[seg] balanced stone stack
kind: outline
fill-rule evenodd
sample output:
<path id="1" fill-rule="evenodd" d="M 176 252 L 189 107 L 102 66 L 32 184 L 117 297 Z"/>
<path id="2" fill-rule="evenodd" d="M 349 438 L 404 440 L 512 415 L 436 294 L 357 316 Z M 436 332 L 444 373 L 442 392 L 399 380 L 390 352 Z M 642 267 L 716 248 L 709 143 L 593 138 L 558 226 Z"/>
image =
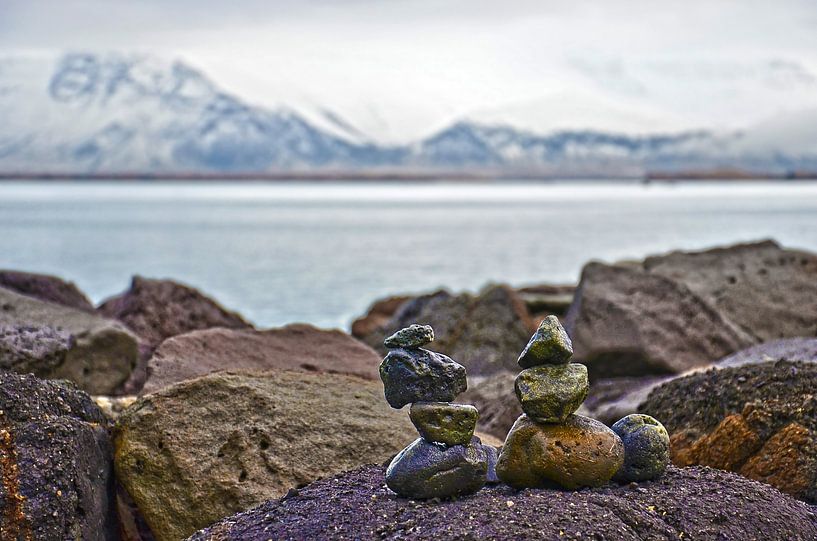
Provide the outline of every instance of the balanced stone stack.
<path id="1" fill-rule="evenodd" d="M 496 451 L 491 446 L 483 446 L 474 433 L 479 413 L 472 405 L 452 403 L 456 396 L 466 390 L 467 385 L 465 368 L 447 356 L 422 348 L 434 339 L 433 328 L 425 325 L 411 325 L 385 339 L 384 344 L 390 351 L 380 365 L 380 375 L 383 382 L 386 400 L 394 408 L 399 409 L 410 403 L 410 418 L 421 436 L 398 454 L 389 465 L 386 474 L 386 485 L 400 496 L 415 499 L 444 498 L 476 492 L 486 483 L 490 464 L 496 462 Z"/>
<path id="2" fill-rule="evenodd" d="M 661 475 L 668 459 L 668 437 L 664 440 L 659 432 L 664 428 L 654 419 L 621 420 L 617 424 L 621 434 L 627 436 L 625 441 L 613 430 L 596 420 L 575 414 L 585 399 L 589 389 L 588 374 L 585 365 L 570 362 L 573 353 L 570 338 L 554 315 L 544 319 L 517 360 L 522 369 L 515 381 L 515 392 L 524 412 L 516 421 L 508 435 L 497 463 L 497 474 L 502 481 L 517 488 L 561 486 L 570 489 L 602 486 L 615 476 L 622 481 L 643 480 Z M 624 460 L 630 453 L 632 460 Z"/>

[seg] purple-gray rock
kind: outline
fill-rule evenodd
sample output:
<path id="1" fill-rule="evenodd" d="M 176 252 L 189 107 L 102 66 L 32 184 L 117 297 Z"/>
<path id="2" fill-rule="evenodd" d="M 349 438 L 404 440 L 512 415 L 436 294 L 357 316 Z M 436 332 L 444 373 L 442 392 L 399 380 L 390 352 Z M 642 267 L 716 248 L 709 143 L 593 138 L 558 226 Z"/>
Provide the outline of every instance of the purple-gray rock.
<path id="1" fill-rule="evenodd" d="M 477 437 L 473 437 L 468 445 L 447 446 L 426 442 L 420 437 L 398 454 L 392 461 L 387 469 L 385 479 L 389 488 L 401 497 L 415 499 L 444 498 L 474 493 L 485 485 L 488 468 L 488 459 L 485 448 Z"/>
<path id="2" fill-rule="evenodd" d="M 621 482 L 638 482 L 658 478 L 665 472 L 670 460 L 670 440 L 668 432 L 660 422 L 651 416 L 642 414 L 631 414 L 614 423 L 611 428 L 621 439 L 624 445 L 624 463 L 614 476 L 614 480 Z"/>
<path id="3" fill-rule="evenodd" d="M 10 270 L 0 270 L 0 286 L 18 293 L 44 301 L 90 312 L 94 312 L 94 307 L 91 302 L 77 287 L 73 282 L 67 282 L 55 276 Z"/>
<path id="4" fill-rule="evenodd" d="M 380 377 L 383 382 L 385 398 L 392 407 L 398 409 L 412 402 L 451 402 L 467 388 L 466 371 L 464 367 L 445 355 L 420 348 L 421 349 L 392 349 L 380 364 Z"/>
<path id="5" fill-rule="evenodd" d="M 112 464 L 112 449 L 105 417 L 86 394 L 66 382 L 44 381 L 30 375 L 0 373 L 0 461 L 3 481 L 0 485 L 0 538 L 5 539 L 60 540 L 64 539 L 109 540 L 118 539 Z"/>
<path id="6" fill-rule="evenodd" d="M 67 331 L 50 327 L 40 327 L 25 325 L 0 325 L 0 370 L 22 373 L 31 373 L 42 378 L 48 378 L 52 371 L 62 364 L 68 351 L 74 346 L 75 341 L 73 336 Z"/>

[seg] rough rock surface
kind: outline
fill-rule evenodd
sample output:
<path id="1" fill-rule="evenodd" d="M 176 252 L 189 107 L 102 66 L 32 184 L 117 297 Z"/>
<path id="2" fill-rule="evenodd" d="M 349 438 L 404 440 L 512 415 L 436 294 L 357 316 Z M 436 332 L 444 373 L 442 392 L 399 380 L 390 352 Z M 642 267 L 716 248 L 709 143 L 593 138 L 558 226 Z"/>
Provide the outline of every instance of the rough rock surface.
<path id="1" fill-rule="evenodd" d="M 374 350 L 343 332 L 335 330 L 322 330 L 306 324 L 292 324 L 285 327 L 262 331 L 218 328 L 195 331 L 166 339 L 156 350 L 147 365 L 147 380 L 142 390 L 143 394 L 157 391 L 172 384 L 221 370 L 244 370 L 255 371 L 273 369 L 285 370 L 293 369 L 317 372 L 348 374 L 372 380 L 379 379 L 378 367 L 381 359 Z"/>
<path id="2" fill-rule="evenodd" d="M 675 379 L 656 388 L 639 410 L 661 420 L 671 435 L 672 461 L 678 465 L 701 464 L 738 472 L 748 477 L 770 483 L 784 492 L 809 501 L 817 501 L 817 396 L 817 366 L 813 363 L 779 361 L 710 370 Z"/>
<path id="3" fill-rule="evenodd" d="M 610 429 L 596 420 L 572 414 L 563 424 L 538 423 L 523 414 L 516 422 L 509 433 L 500 453 L 497 465 L 497 474 L 502 481 L 517 488 L 559 486 L 569 489 L 604 486 L 620 468 L 624 460 L 624 447 L 619 437 Z"/>
<path id="4" fill-rule="evenodd" d="M 478 411 L 474 406 L 467 404 L 459 404 L 439 402 L 414 402 L 410 408 L 410 418 L 421 437 L 426 441 L 440 443 L 446 445 L 463 445 L 471 441 L 479 415 Z"/>
<path id="5" fill-rule="evenodd" d="M 745 364 L 782 360 L 796 361 L 817 362 L 817 338 L 799 338 L 790 338 L 768 341 L 739 351 L 716 362 L 718 367 L 739 366 Z"/>
<path id="6" fill-rule="evenodd" d="M 547 316 L 542 320 L 534 334 L 518 358 L 518 363 L 521 368 L 529 368 L 544 364 L 567 364 L 573 353 L 572 344 L 569 337 L 556 316 Z"/>
<path id="7" fill-rule="evenodd" d="M 647 415 L 639 414 L 631 414 L 614 423 L 611 428 L 621 439 L 624 446 L 624 463 L 614 477 L 617 482 L 637 482 L 657 478 L 665 471 L 670 459 L 670 438 L 664 426 L 657 420 Z"/>
<path id="8" fill-rule="evenodd" d="M 90 312 L 94 312 L 94 307 L 90 301 L 77 287 L 73 282 L 67 282 L 55 276 L 8 270 L 0 270 L 0 287 L 12 290 L 18 293 L 44 301 Z"/>
<path id="9" fill-rule="evenodd" d="M 519 373 L 515 381 L 515 394 L 524 412 L 529 416 L 540 422 L 551 423 L 562 423 L 581 406 L 588 393 L 589 386 L 586 366 L 576 363 L 571 363 L 566 365 L 542 365 L 527 369 Z"/>
<path id="10" fill-rule="evenodd" d="M 386 485 L 401 497 L 416 499 L 445 498 L 470 494 L 477 491 L 486 483 L 489 464 L 486 451 L 478 438 L 472 438 L 466 445 L 441 446 L 418 438 L 396 456 L 388 466 L 385 476 Z"/>
<path id="11" fill-rule="evenodd" d="M 681 372 L 708 364 L 738 350 L 762 341 L 780 338 L 817 335 L 817 255 L 782 248 L 774 242 L 766 241 L 695 252 L 678 252 L 647 258 L 641 263 L 608 265 L 590 262 L 583 270 L 581 282 L 566 318 L 566 328 L 573 341 L 576 359 L 587 364 L 593 378 Z"/>
<path id="12" fill-rule="evenodd" d="M 579 409 L 577 413 L 591 417 L 609 425 L 626 416 L 637 412 L 639 405 L 645 401 L 653 389 L 659 385 L 674 378 L 676 376 L 646 376 L 644 377 L 628 377 L 599 379 L 591 384 L 587 399 Z"/>
<path id="13" fill-rule="evenodd" d="M 44 381 L 30 375 L 0 373 L 0 539 L 60 540 L 65 539 L 104 540 L 117 538 L 111 444 L 105 418 L 87 395 L 66 382 Z"/>
<path id="14" fill-rule="evenodd" d="M 664 276 L 684 285 L 759 342 L 787 337 L 817 336 L 817 254 L 781 248 L 776 242 L 768 241 L 741 244 L 698 252 L 677 252 L 646 258 L 642 266 L 649 274 Z"/>
<path id="15" fill-rule="evenodd" d="M 381 327 L 385 326 L 402 304 L 414 297 L 407 296 L 395 296 L 389 297 L 375 301 L 369 308 L 364 316 L 358 318 L 352 323 L 351 330 L 351 334 L 358 338 L 363 339 L 375 332 Z"/>
<path id="16" fill-rule="evenodd" d="M 62 363 L 42 375 L 50 379 L 67 379 L 74 382 L 82 389 L 93 394 L 110 394 L 117 390 L 135 368 L 138 358 L 138 349 L 136 337 L 119 323 L 88 312 L 38 300 L 0 287 L 0 325 L 9 326 L 49 327 L 67 332 L 72 336 L 73 345 L 65 354 Z"/>
<path id="17" fill-rule="evenodd" d="M 405 348 L 410 349 L 415 348 L 419 348 L 434 341 L 434 335 L 433 328 L 427 325 L 412 324 L 409 327 L 399 330 L 384 340 L 384 346 L 391 349 L 396 348 Z"/>
<path id="18" fill-rule="evenodd" d="M 379 367 L 380 377 L 383 382 L 385 398 L 392 408 L 401 408 L 407 404 L 415 402 L 451 402 L 467 388 L 466 371 L 464 367 L 445 355 L 424 349 L 392 349 L 384 358 Z"/>
<path id="19" fill-rule="evenodd" d="M 786 496 L 768 486 L 726 472 L 698 467 L 680 469 L 671 467 L 662 479 L 641 483 L 637 487 L 614 485 L 599 489 L 572 491 L 538 489 L 518 492 L 505 485 L 489 486 L 475 494 L 452 501 L 424 502 L 398 498 L 383 485 L 384 469 L 381 465 L 364 467 L 314 483 L 280 500 L 270 500 L 256 508 L 226 519 L 191 537 L 191 541 L 265 541 L 269 539 L 402 539 L 447 540 L 485 539 L 508 540 L 530 539 L 533 531 L 537 539 L 564 540 L 668 541 L 682 539 L 732 541 L 810 541 L 817 538 L 817 521 L 814 507 Z"/>
<path id="20" fill-rule="evenodd" d="M 519 368 L 514 361 L 536 327 L 523 302 L 512 288 L 497 285 L 487 287 L 477 295 L 466 293 L 455 295 L 442 291 L 412 299 L 402 304 L 387 324 L 362 339 L 376 350 L 386 353 L 382 343 L 384 338 L 413 323 L 426 324 L 433 327 L 437 338 L 428 348 L 462 360 L 471 376 L 491 374 L 504 370 L 516 372 Z"/>
<path id="21" fill-rule="evenodd" d="M 580 284 L 574 301 L 565 319 L 565 327 L 572 340 L 576 360 L 587 365 L 591 378 L 630 376 L 679 373 L 691 368 L 704 365 L 753 343 L 753 338 L 700 298 L 684 285 L 664 276 L 650 274 L 637 266 L 590 263 L 584 267 Z"/>
<path id="22" fill-rule="evenodd" d="M 119 295 L 106 300 L 99 306 L 98 311 L 108 317 L 119 320 L 135 333 L 151 348 L 155 348 L 166 338 L 192 331 L 214 327 L 237 328 L 248 328 L 252 326 L 235 312 L 228 311 L 196 289 L 168 280 L 149 279 L 138 276 L 134 276 L 129 290 Z"/>
<path id="23" fill-rule="evenodd" d="M 142 398 L 119 417 L 115 432 L 115 463 L 118 476 L 159 541 L 180 539 L 215 521 L 317 479 L 365 463 L 386 461 L 417 437 L 406 412 L 394 411 L 384 402 L 380 383 L 342 375 L 284 371 L 272 371 L 261 374 L 239 374 L 217 373 L 175 385 Z"/>
<path id="24" fill-rule="evenodd" d="M 74 337 L 66 331 L 49 327 L 35 327 L 23 325 L 0 325 L 0 370 L 22 373 L 32 373 L 38 377 L 47 378 L 50 373 L 62 364 L 68 352 L 74 345 Z"/>

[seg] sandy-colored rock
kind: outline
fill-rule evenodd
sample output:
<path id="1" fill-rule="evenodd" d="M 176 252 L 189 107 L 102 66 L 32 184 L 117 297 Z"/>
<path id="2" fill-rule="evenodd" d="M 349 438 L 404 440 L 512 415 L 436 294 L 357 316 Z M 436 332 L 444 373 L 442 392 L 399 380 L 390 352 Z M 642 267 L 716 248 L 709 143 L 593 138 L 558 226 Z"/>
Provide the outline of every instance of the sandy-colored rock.
<path id="1" fill-rule="evenodd" d="M 378 368 L 381 360 L 376 352 L 361 342 L 338 330 L 324 330 L 305 324 L 293 324 L 280 328 L 265 330 L 215 328 L 190 332 L 167 339 L 156 350 L 147 365 L 148 377 L 141 394 L 151 393 L 175 383 L 222 370 L 243 370 L 256 371 L 272 369 L 287 370 L 299 370 L 352 375 L 371 380 L 379 379 Z"/>
<path id="2" fill-rule="evenodd" d="M 573 341 L 574 359 L 587 365 L 592 380 L 596 378 L 680 373 L 693 367 L 702 366 L 753 343 L 754 339 L 682 284 L 663 276 L 651 274 L 633 265 L 608 265 L 600 263 L 590 263 L 584 267 L 580 284 L 573 303 L 565 319 L 565 328 Z"/>
<path id="3" fill-rule="evenodd" d="M 150 526 L 159 541 L 180 539 L 223 517 L 251 507 L 271 497 L 282 496 L 289 489 L 364 463 L 380 463 L 390 458 L 417 437 L 407 414 L 390 409 L 383 399 L 381 384 L 349 376 L 288 371 L 272 371 L 260 374 L 239 374 L 217 373 L 180 383 L 143 397 L 120 416 L 115 431 L 115 463 L 118 476 Z"/>
<path id="4" fill-rule="evenodd" d="M 563 424 L 548 424 L 535 422 L 525 415 L 521 415 L 513 426 L 505 441 L 497 463 L 497 474 L 502 481 L 516 488 L 541 488 L 556 485 L 569 489 L 584 487 L 597 487 L 605 485 L 622 466 L 624 459 L 624 448 L 621 440 L 613 431 L 601 423 L 589 418 L 573 415 Z"/>
<path id="5" fill-rule="evenodd" d="M 112 394 L 126 381 L 137 364 L 138 350 L 136 337 L 119 323 L 85 311 L 42 301 L 0 287 L 0 326 L 10 326 L 40 328 L 46 327 L 70 334 L 71 347 L 59 355 L 62 360 L 47 370 L 43 364 L 39 375 L 48 379 L 66 379 L 74 382 L 82 389 L 93 394 Z"/>
<path id="6" fill-rule="evenodd" d="M 73 282 L 67 282 L 56 276 L 9 270 L 0 270 L 0 287 L 43 301 L 90 312 L 94 312 L 94 307 L 89 299 L 78 288 Z"/>
<path id="7" fill-rule="evenodd" d="M 111 444 L 106 420 L 87 395 L 67 382 L 45 381 L 30 375 L 0 373 L 0 500 L 0 540 L 52 540 L 75 539 L 102 541 L 118 539 L 116 518 Z"/>
<path id="8" fill-rule="evenodd" d="M 777 361 L 708 370 L 672 380 L 654 389 L 640 410 L 661 420 L 671 435 L 672 461 L 680 465 L 701 464 L 741 473 L 761 481 L 773 483 L 782 491 L 807 501 L 817 501 L 817 398 L 814 393 L 817 383 L 817 365 L 812 362 Z"/>

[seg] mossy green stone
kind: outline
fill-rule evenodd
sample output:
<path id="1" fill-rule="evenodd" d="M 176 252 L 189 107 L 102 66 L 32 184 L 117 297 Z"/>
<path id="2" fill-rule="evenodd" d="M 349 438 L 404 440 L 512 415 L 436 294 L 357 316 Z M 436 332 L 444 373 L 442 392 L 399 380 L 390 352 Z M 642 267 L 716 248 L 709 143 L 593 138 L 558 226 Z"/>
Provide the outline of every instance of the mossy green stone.
<path id="1" fill-rule="evenodd" d="M 473 405 L 436 402 L 419 402 L 411 405 L 410 412 L 410 419 L 423 439 L 428 442 L 434 442 L 449 445 L 467 444 L 472 438 L 479 415 L 478 411 Z"/>
<path id="2" fill-rule="evenodd" d="M 545 317 L 518 358 L 519 367 L 526 368 L 546 364 L 558 365 L 568 363 L 573 354 L 572 342 L 556 316 Z"/>
<path id="3" fill-rule="evenodd" d="M 434 341 L 434 335 L 433 328 L 428 325 L 413 324 L 408 327 L 402 329 L 387 337 L 384 341 L 384 346 L 389 349 L 402 348 L 412 349 L 421 347 Z"/>
<path id="4" fill-rule="evenodd" d="M 567 489 L 576 489 L 582 487 L 597 487 L 605 485 L 620 468 L 624 460 L 624 447 L 621 440 L 614 432 L 599 421 L 578 415 L 572 415 L 562 424 L 545 424 L 536 422 L 523 413 L 515 422 L 504 443 L 497 464 L 497 474 L 501 481 L 515 488 L 544 488 L 557 485 Z"/>
<path id="5" fill-rule="evenodd" d="M 651 416 L 640 414 L 631 414 L 616 422 L 611 428 L 623 441 L 625 453 L 624 463 L 614 477 L 615 481 L 624 482 L 643 481 L 657 478 L 663 474 L 669 462 L 670 448 L 670 439 L 667 431 L 663 425 Z"/>
<path id="6" fill-rule="evenodd" d="M 529 416 L 540 422 L 555 423 L 561 423 L 579 408 L 587 396 L 589 386 L 587 368 L 583 365 L 575 363 L 564 365 L 544 365 L 526 369 L 519 373 L 515 381 L 515 392 L 523 411 Z"/>

